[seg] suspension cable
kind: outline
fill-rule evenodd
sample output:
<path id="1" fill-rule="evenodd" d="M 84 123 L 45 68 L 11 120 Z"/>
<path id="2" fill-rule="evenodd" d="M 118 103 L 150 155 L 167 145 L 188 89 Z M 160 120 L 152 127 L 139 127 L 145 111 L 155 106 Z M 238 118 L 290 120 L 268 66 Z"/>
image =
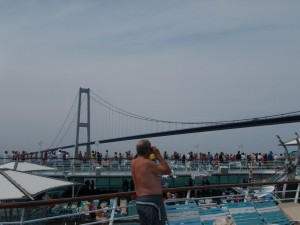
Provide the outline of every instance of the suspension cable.
<path id="1" fill-rule="evenodd" d="M 259 119 L 263 119 L 275 117 L 280 117 L 287 116 L 291 114 L 296 114 L 300 113 L 300 111 L 296 111 L 292 112 L 277 114 L 269 116 L 251 118 L 249 119 L 229 120 L 222 121 L 208 122 L 188 122 L 176 121 L 172 121 L 160 120 L 146 117 L 131 113 L 120 108 L 115 106 L 97 95 L 95 92 L 91 91 L 95 96 L 99 98 L 102 102 L 99 101 L 94 98 L 90 97 L 94 100 L 101 105 L 113 111 L 126 116 L 133 118 L 150 121 L 155 122 L 159 122 L 171 124 L 175 124 L 190 125 L 195 124 L 199 125 L 210 124 L 219 124 L 231 122 L 233 121 L 238 122 L 248 120 Z"/>
<path id="2" fill-rule="evenodd" d="M 77 99 L 79 95 L 79 90 L 75 98 L 69 111 L 66 118 L 61 127 L 59 131 L 54 139 L 50 145 L 49 148 L 53 148 L 52 147 L 56 141 L 61 132 L 65 125 L 70 115 L 76 101 L 76 99 Z"/>

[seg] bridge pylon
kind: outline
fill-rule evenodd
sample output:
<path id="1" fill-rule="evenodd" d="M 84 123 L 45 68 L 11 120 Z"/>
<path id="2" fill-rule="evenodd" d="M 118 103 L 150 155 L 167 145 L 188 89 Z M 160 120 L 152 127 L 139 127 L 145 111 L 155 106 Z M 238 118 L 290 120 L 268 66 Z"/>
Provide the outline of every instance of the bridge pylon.
<path id="1" fill-rule="evenodd" d="M 80 128 L 86 128 L 87 136 L 87 143 L 90 143 L 90 89 L 88 88 L 82 88 L 80 87 L 79 91 L 78 108 L 77 121 L 76 134 L 75 153 L 75 157 L 78 156 L 79 138 L 80 132 Z M 85 94 L 86 94 L 87 100 L 86 108 L 87 112 L 87 117 L 85 122 L 81 122 L 81 115 L 82 99 L 82 95 Z M 87 144 L 87 152 L 90 156 L 90 144 Z"/>

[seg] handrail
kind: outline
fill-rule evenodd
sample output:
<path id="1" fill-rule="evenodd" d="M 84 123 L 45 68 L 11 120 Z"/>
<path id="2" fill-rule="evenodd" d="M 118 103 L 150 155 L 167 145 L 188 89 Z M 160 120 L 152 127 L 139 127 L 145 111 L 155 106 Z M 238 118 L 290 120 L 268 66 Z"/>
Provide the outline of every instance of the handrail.
<path id="1" fill-rule="evenodd" d="M 45 200 L 33 201 L 22 202 L 10 203 L 0 203 L 0 209 L 17 208 L 24 208 L 35 207 L 43 205 L 54 204 L 66 203 L 77 202 L 85 200 L 106 199 L 115 198 L 119 198 L 131 196 L 136 192 L 132 191 L 130 192 L 126 192 L 114 193 L 95 195 L 77 197 L 69 198 L 65 198 Z M 229 184 L 217 185 L 195 186 L 182 187 L 172 188 L 164 188 L 163 191 L 164 193 L 169 192 L 181 192 L 195 190 L 218 189 L 222 188 L 241 187 L 259 186 L 266 185 L 272 185 L 295 184 L 300 184 L 300 180 L 294 180 L 292 181 L 269 182 L 247 183 Z"/>
<path id="2" fill-rule="evenodd" d="M 118 162 L 113 165 L 117 165 L 120 171 L 130 171 L 130 166 L 127 165 L 132 161 L 124 158 L 120 161 L 111 160 L 105 161 L 102 157 L 101 164 L 95 159 L 88 158 L 86 162 L 79 160 L 75 158 L 71 158 L 67 160 L 53 158 L 49 161 L 42 158 L 38 158 L 31 160 L 26 158 L 25 160 L 19 160 L 19 163 L 25 162 L 57 168 L 59 170 L 64 170 L 66 169 L 73 172 L 78 165 L 79 171 L 81 171 L 83 166 L 87 166 L 90 172 L 95 171 L 96 167 L 100 166 L 102 170 L 110 170 L 113 162 Z M 207 160 L 194 159 L 194 160 L 186 162 L 193 163 L 193 166 L 189 167 L 189 170 L 197 170 L 201 166 L 208 166 L 209 164 L 212 166 L 221 166 L 219 165 L 229 166 L 229 170 L 231 170 L 230 164 L 232 163 L 241 162 L 241 167 L 238 169 L 242 170 L 249 169 L 251 161 L 247 160 L 242 161 L 236 160 L 230 160 L 223 163 L 219 163 L 218 161 L 214 160 L 211 161 Z M 256 166 L 251 166 L 252 171 L 253 170 L 265 168 L 270 169 L 276 169 L 276 167 L 283 167 L 284 161 L 278 160 L 276 161 L 256 162 Z M 170 166 L 183 166 L 182 170 L 186 170 L 188 166 L 180 160 L 168 159 L 167 161 Z M 9 159 L 5 159 L 9 162 L 16 162 L 15 160 Z M 3 163 L 3 159 L 2 161 L 0 157 L 0 165 L 4 164 Z"/>

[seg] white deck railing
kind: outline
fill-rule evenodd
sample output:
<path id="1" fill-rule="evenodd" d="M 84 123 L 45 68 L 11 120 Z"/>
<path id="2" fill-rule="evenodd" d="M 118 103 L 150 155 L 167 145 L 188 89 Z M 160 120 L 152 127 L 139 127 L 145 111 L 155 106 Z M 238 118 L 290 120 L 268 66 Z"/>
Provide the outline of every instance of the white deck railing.
<path id="1" fill-rule="evenodd" d="M 41 201 L 13 202 L 0 203 L 0 225 L 19 224 L 53 224 L 58 221 L 61 224 L 97 224 L 108 223 L 111 225 L 118 220 L 125 224 L 136 224 L 138 220 L 137 212 L 133 212 L 136 205 L 129 203 L 129 200 L 136 192 L 124 192 L 122 193 L 117 193 L 78 197 L 72 198 L 45 200 Z M 278 193 L 282 192 L 282 186 L 286 184 L 292 187 L 297 187 L 292 190 L 285 191 L 285 199 L 275 199 L 276 201 L 299 202 L 300 181 L 294 181 L 257 183 L 251 183 L 202 186 L 196 186 L 164 189 L 164 193 L 170 192 L 179 194 L 182 198 L 175 199 L 175 201 L 184 201 L 188 199 L 192 199 L 196 201 L 199 207 L 210 207 L 219 206 L 227 202 L 244 199 L 255 198 L 254 193 L 242 194 L 230 193 L 212 196 L 209 194 L 211 190 L 227 190 L 233 187 L 251 188 L 269 185 L 276 185 L 277 189 L 271 195 L 279 197 Z M 109 207 L 99 208 L 95 210 L 89 210 L 82 207 L 82 203 L 90 200 L 99 202 L 103 201 L 107 201 Z M 104 212 L 102 217 L 91 218 L 91 213 Z M 196 192 L 205 192 L 207 196 L 198 197 Z M 73 204 L 81 202 L 81 204 Z"/>

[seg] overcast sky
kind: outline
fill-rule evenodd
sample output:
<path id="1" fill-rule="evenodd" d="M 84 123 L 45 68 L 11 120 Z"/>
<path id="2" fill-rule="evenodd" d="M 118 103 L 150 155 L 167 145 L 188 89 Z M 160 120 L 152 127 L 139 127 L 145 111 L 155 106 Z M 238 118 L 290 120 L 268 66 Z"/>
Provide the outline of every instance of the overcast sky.
<path id="1" fill-rule="evenodd" d="M 0 101 L 1 105 L 0 128 L 0 152 L 16 150 L 32 151 L 38 148 L 37 142 L 43 140 L 43 148 L 47 148 L 59 130 L 80 87 L 89 88 L 106 100 L 118 107 L 133 113 L 156 119 L 176 121 L 214 121 L 250 118 L 296 111 L 300 110 L 299 98 L 300 64 L 300 1 L 210 1 L 179 1 L 175 0 L 157 1 L 68 1 L 0 0 Z M 194 144 L 199 143 L 199 151 L 222 151 L 235 153 L 241 144 L 245 152 L 266 152 L 270 150 L 280 153 L 276 133 L 286 140 L 294 138 L 294 132 L 300 132 L 299 123 L 292 124 L 183 135 L 150 139 L 152 143 L 164 150 L 184 152 L 195 150 Z M 129 141 L 100 147 L 116 150 L 134 149 L 136 141 Z"/>

